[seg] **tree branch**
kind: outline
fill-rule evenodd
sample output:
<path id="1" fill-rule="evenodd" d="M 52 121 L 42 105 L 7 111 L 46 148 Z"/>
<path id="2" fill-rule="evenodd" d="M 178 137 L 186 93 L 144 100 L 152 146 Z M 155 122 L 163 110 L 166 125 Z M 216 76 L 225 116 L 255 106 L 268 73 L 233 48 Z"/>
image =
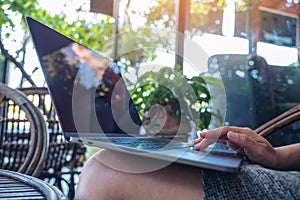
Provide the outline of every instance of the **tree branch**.
<path id="1" fill-rule="evenodd" d="M 0 41 L 0 49 L 2 53 L 5 57 L 5 58 L 13 63 L 22 73 L 25 78 L 34 86 L 36 86 L 36 84 L 34 82 L 24 69 L 22 65 L 13 57 L 12 57 L 4 47 L 4 46 L 1 40 Z"/>
<path id="2" fill-rule="evenodd" d="M 125 14 L 124 12 L 125 16 L 126 20 L 127 18 L 127 23 L 130 24 L 131 22 L 131 21 L 128 11 L 131 1 L 132 0 L 128 0 L 126 5 L 125 8 Z"/>

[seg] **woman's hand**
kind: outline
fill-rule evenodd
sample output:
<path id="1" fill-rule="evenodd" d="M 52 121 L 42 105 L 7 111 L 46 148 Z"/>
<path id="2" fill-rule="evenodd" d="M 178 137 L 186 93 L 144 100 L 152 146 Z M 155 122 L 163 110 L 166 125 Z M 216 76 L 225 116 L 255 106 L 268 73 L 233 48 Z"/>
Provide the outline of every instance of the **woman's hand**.
<path id="1" fill-rule="evenodd" d="M 269 168 L 277 168 L 279 163 L 279 157 L 278 153 L 274 147 L 264 138 L 248 128 L 243 128 L 226 126 L 216 129 L 203 132 L 200 133 L 200 137 L 194 141 L 196 150 L 203 150 L 211 144 L 215 142 L 218 142 L 226 145 L 230 148 L 242 154 L 247 156 L 252 163 L 256 163 Z"/>

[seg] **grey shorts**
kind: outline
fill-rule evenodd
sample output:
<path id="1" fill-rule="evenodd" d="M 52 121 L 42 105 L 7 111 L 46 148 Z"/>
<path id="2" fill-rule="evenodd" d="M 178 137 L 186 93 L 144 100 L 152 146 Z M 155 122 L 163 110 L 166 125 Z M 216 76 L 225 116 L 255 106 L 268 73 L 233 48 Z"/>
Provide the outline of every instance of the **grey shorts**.
<path id="1" fill-rule="evenodd" d="M 216 199 L 220 200 L 227 199 L 233 200 L 238 199 L 257 199 L 261 200 L 265 199 L 272 200 L 279 200 L 284 199 L 291 200 L 296 199 L 300 200 L 300 172 L 292 171 L 277 171 L 264 168 L 260 166 L 256 165 L 243 164 L 239 172 L 231 174 L 232 173 L 226 173 L 209 170 L 202 170 L 203 179 L 204 199 L 211 200 Z"/>

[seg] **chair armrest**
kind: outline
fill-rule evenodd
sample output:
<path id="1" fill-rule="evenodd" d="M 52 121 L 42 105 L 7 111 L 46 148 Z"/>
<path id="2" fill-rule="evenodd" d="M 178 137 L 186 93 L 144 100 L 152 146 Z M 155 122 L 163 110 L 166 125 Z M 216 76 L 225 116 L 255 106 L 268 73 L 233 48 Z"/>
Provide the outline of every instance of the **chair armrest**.
<path id="1" fill-rule="evenodd" d="M 300 104 L 296 106 L 278 116 L 262 125 L 256 129 L 254 131 L 262 136 L 266 137 L 266 136 L 271 134 L 278 130 L 279 129 L 292 123 L 300 119 Z"/>

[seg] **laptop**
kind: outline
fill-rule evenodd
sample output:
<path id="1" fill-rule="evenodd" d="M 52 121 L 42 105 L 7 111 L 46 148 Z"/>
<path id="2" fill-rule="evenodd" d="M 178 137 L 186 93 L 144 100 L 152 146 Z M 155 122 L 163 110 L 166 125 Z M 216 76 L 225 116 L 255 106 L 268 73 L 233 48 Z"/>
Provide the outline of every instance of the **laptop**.
<path id="1" fill-rule="evenodd" d="M 26 19 L 45 78 L 51 98 L 57 113 L 64 136 L 68 142 L 82 143 L 89 146 L 104 148 L 136 155 L 162 161 L 174 162 L 197 167 L 227 172 L 235 172 L 239 169 L 242 159 L 236 152 L 223 148 L 208 148 L 204 151 L 197 151 L 193 149 L 193 145 L 188 142 L 184 142 L 171 139 L 165 139 L 158 137 L 149 136 L 143 132 L 143 126 L 139 115 L 126 86 L 124 92 L 120 95 L 116 94 L 122 105 L 113 103 L 102 97 L 97 89 L 101 83 L 87 62 L 83 62 L 73 46 L 80 47 L 97 58 L 102 59 L 100 55 L 32 18 L 28 17 Z M 125 109 L 120 109 L 124 103 L 127 105 Z M 116 71 L 119 69 L 112 66 L 111 69 Z M 124 82 L 121 74 L 119 82 Z"/>

